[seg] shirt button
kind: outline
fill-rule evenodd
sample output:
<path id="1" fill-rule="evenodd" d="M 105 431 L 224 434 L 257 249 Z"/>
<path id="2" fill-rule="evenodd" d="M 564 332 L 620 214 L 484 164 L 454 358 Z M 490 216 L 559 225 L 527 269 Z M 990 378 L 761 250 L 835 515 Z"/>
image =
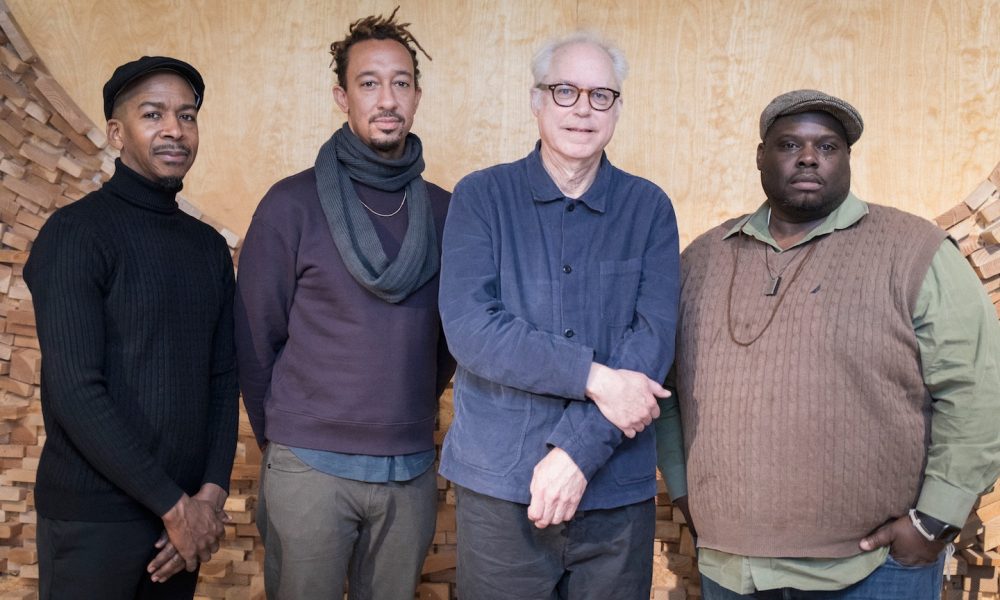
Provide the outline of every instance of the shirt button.
<path id="1" fill-rule="evenodd" d="M 572 272 L 572 268 L 570 265 L 566 264 L 567 265 L 564 265 L 562 269 L 564 273 L 568 274 Z"/>
<path id="2" fill-rule="evenodd" d="M 567 338 L 572 338 L 575 334 L 575 332 L 571 329 L 566 329 L 564 332 L 564 336 Z"/>
<path id="3" fill-rule="evenodd" d="M 566 208 L 567 213 L 568 212 L 572 212 L 575 210 L 575 206 L 576 206 L 575 202 L 569 202 Z"/>
<path id="4" fill-rule="evenodd" d="M 492 307 L 488 309 L 487 312 L 489 315 L 493 315 L 497 313 L 498 311 L 498 309 L 494 307 Z"/>

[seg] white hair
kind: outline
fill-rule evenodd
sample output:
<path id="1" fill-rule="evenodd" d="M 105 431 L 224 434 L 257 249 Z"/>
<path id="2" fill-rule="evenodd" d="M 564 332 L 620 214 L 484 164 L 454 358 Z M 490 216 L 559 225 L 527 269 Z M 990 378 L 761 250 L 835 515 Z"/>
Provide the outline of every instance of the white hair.
<path id="1" fill-rule="evenodd" d="M 582 43 L 590 44 L 599 48 L 606 52 L 612 63 L 617 84 L 619 88 L 629 73 L 628 63 L 622 51 L 595 32 L 591 31 L 578 31 L 561 38 L 554 38 L 547 41 L 535 52 L 531 64 L 531 68 L 534 80 L 533 87 L 541 84 L 548 74 L 554 54 L 563 47 L 573 44 Z"/>

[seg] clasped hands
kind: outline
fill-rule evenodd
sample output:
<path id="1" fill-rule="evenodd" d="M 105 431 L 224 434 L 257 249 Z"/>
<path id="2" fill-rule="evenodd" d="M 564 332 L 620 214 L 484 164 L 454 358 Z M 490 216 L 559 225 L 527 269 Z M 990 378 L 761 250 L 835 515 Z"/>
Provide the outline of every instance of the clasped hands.
<path id="1" fill-rule="evenodd" d="M 621 369 L 613 369 L 593 362 L 588 378 L 586 389 L 587 395 L 595 404 L 607 420 L 619 429 L 627 438 L 634 438 L 637 433 L 643 431 L 660 414 L 657 398 L 665 398 L 671 395 L 668 391 L 642 373 Z M 530 486 L 531 502 L 528 508 L 528 518 L 540 529 L 572 519 L 587 486 L 587 480 L 570 455 L 560 448 L 554 448 L 535 466 Z"/>
<path id="2" fill-rule="evenodd" d="M 165 529 L 155 544 L 160 551 L 146 568 L 154 582 L 163 582 L 183 569 L 193 573 L 201 562 L 207 562 L 218 549 L 225 532 L 224 525 L 232 521 L 223 508 L 228 494 L 219 486 L 208 482 L 193 496 L 185 495 L 162 517 Z"/>

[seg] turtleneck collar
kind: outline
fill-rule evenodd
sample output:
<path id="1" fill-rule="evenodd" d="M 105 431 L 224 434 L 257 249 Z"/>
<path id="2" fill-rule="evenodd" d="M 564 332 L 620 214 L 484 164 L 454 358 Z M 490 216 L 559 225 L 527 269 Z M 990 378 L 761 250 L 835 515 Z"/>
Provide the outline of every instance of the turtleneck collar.
<path id="1" fill-rule="evenodd" d="M 167 214 L 177 211 L 178 207 L 175 197 L 177 191 L 168 191 L 159 184 L 148 179 L 123 164 L 119 157 L 115 161 L 115 174 L 104 184 L 103 189 L 108 191 L 127 202 L 141 208 Z"/>

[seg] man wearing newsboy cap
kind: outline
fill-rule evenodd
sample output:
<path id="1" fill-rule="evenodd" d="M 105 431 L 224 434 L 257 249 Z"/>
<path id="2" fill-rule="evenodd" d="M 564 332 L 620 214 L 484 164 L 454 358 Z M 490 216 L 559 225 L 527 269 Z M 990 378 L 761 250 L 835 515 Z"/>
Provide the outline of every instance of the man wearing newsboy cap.
<path id="1" fill-rule="evenodd" d="M 23 272 L 33 296 L 42 360 L 41 402 L 46 434 L 35 486 L 40 598 L 80 598 L 110 600 L 193 598 L 199 564 L 217 550 L 227 517 L 223 511 L 236 442 L 238 408 L 233 329 L 234 274 L 228 246 L 216 231 L 180 210 L 175 196 L 199 149 L 197 117 L 206 86 L 195 67 L 174 58 L 146 56 L 118 67 L 103 89 L 108 142 L 120 152 L 114 175 L 100 189 L 54 213 L 40 231 Z"/>
<path id="2" fill-rule="evenodd" d="M 756 160 L 766 201 L 752 213 L 726 222 L 697 238 L 682 255 L 682 290 L 677 349 L 671 385 L 677 393 L 665 403 L 657 426 L 660 463 L 674 497 L 686 494 L 698 542 L 704 599 L 781 598 L 839 600 L 922 600 L 940 597 L 945 546 L 957 535 L 979 494 L 996 480 L 1000 467 L 1000 325 L 979 281 L 945 232 L 925 220 L 893 208 L 863 202 L 850 191 L 850 153 L 864 130 L 861 115 L 849 103 L 816 90 L 798 90 L 778 96 L 762 111 Z M 673 442 L 682 423 L 684 445 Z"/>

